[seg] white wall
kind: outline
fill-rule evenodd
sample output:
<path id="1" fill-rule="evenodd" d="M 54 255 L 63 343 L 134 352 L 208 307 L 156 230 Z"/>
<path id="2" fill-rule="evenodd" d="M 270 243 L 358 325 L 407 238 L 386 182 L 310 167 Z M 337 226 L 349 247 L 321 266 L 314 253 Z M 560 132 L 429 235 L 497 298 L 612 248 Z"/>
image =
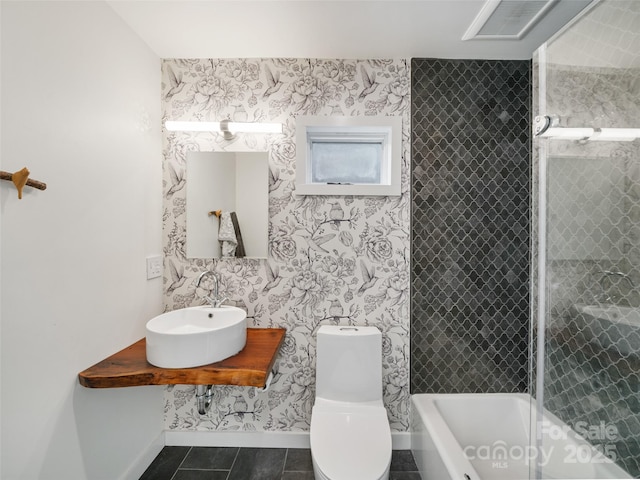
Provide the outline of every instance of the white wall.
<path id="1" fill-rule="evenodd" d="M 144 322 L 162 309 L 161 279 L 146 281 L 145 256 L 161 252 L 160 64 L 159 60 L 104 2 L 2 2 L 2 137 L 0 169 L 13 172 L 27 165 L 33 178 L 48 183 L 46 192 L 28 188 L 20 201 L 11 182 L 0 182 L 1 280 L 2 479 L 99 479 L 136 478 L 160 447 L 163 405 L 161 386 L 93 390 L 78 386 L 77 373 L 144 336 Z"/>

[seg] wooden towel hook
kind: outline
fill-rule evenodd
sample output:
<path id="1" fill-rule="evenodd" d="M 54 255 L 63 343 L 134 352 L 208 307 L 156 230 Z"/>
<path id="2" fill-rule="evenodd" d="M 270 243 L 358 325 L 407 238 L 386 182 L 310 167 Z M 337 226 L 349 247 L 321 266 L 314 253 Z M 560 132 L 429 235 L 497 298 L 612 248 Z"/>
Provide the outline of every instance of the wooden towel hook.
<path id="1" fill-rule="evenodd" d="M 18 198 L 22 200 L 22 191 L 24 186 L 26 185 L 37 189 L 44 190 L 47 188 L 46 183 L 34 180 L 28 179 L 30 172 L 25 166 L 24 168 L 12 174 L 4 171 L 0 171 L 0 179 L 5 180 L 9 180 L 13 182 L 18 192 Z"/>
<path id="2" fill-rule="evenodd" d="M 214 215 L 219 218 L 221 217 L 222 211 L 223 210 L 217 210 L 215 211 L 211 211 L 207 214 L 210 216 Z"/>

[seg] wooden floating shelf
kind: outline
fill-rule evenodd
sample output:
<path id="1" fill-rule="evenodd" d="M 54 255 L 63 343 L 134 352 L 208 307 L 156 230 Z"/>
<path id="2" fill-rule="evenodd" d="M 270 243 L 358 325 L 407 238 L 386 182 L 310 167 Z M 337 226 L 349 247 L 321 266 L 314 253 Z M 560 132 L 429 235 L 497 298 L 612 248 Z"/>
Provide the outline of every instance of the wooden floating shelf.
<path id="1" fill-rule="evenodd" d="M 194 368 L 170 369 L 156 367 L 148 363 L 146 357 L 146 342 L 144 338 L 78 374 L 79 382 L 82 386 L 90 388 L 112 388 L 136 386 L 182 384 L 189 385 L 227 385 L 264 387 L 286 333 L 286 329 L 276 328 L 248 328 L 246 346 L 240 353 L 219 362 Z"/>

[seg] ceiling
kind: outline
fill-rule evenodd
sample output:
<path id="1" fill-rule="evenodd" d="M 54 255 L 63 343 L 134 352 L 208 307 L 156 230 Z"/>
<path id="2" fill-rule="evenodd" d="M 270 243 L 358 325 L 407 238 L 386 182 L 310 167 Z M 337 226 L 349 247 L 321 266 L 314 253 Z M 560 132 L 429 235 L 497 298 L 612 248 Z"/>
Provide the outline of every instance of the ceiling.
<path id="1" fill-rule="evenodd" d="M 160 58 L 272 58 L 277 57 L 314 58 L 401 58 L 530 59 L 533 52 L 588 4 L 592 0 L 558 0 L 545 17 L 540 21 L 521 40 L 460 40 L 484 5 L 484 0 L 334 0 L 178 0 L 115 0 L 106 2 L 149 46 Z M 528 3 L 534 0 L 517 0 Z"/>

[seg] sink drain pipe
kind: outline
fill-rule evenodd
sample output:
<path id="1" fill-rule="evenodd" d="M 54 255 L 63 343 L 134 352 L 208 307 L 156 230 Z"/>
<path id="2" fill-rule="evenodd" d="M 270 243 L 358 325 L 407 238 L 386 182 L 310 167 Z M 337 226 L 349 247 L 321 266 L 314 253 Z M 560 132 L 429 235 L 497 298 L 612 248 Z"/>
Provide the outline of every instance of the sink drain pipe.
<path id="1" fill-rule="evenodd" d="M 213 394 L 212 385 L 196 385 L 196 397 L 197 409 L 199 414 L 203 415 L 207 413 L 210 408 L 212 402 Z"/>
<path id="2" fill-rule="evenodd" d="M 213 394 L 212 385 L 196 385 L 196 401 L 198 413 L 202 415 L 206 414 L 210 409 L 213 398 Z M 264 387 L 256 389 L 259 392 L 263 392 L 268 390 L 276 374 L 276 372 L 272 369 L 268 376 Z"/>

